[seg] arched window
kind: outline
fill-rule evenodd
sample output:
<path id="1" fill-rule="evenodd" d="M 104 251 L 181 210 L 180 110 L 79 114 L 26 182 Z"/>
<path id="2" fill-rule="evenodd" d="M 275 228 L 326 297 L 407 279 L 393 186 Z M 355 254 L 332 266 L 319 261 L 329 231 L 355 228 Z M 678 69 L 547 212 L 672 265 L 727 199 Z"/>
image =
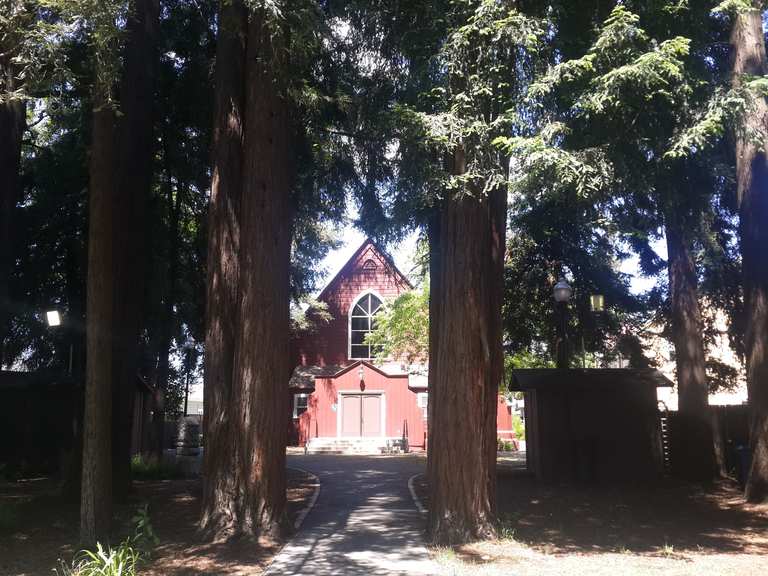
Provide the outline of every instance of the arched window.
<path id="1" fill-rule="evenodd" d="M 375 350 L 370 346 L 365 343 L 365 336 L 373 330 L 375 321 L 374 317 L 381 308 L 382 304 L 381 300 L 374 294 L 367 293 L 357 300 L 357 302 L 353 305 L 350 316 L 350 331 L 349 335 L 350 341 L 350 359 L 370 359 L 375 357 Z"/>

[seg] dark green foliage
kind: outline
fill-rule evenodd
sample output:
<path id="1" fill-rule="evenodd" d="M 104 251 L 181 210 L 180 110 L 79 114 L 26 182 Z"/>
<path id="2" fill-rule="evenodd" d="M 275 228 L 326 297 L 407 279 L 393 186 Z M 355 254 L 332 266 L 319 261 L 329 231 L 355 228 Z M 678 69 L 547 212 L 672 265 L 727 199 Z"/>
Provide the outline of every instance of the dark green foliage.
<path id="1" fill-rule="evenodd" d="M 182 478 L 184 473 L 181 467 L 178 463 L 164 460 L 158 460 L 155 456 L 137 454 L 131 458 L 131 474 L 134 479 L 154 481 L 161 480 L 170 480 Z"/>

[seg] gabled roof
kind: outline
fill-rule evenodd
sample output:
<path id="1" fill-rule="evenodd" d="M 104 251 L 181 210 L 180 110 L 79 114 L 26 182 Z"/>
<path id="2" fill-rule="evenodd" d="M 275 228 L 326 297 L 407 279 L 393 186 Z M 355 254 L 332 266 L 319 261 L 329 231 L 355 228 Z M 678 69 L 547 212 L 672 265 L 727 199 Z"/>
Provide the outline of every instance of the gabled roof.
<path id="1" fill-rule="evenodd" d="M 361 365 L 365 366 L 388 378 L 409 378 L 409 373 L 394 373 L 388 372 L 368 361 L 364 360 L 358 360 L 346 366 L 335 365 L 315 366 L 306 366 L 300 365 L 295 368 L 289 381 L 289 389 L 311 391 L 315 389 L 315 379 L 322 379 L 326 378 L 333 379 L 337 378 Z"/>
<path id="2" fill-rule="evenodd" d="M 567 387 L 573 388 L 588 387 L 615 387 L 631 385 L 642 385 L 654 387 L 671 387 L 675 384 L 659 371 L 654 369 L 515 369 L 512 372 L 512 382 L 509 390 L 516 391 L 521 391 L 540 388 Z"/>
<path id="3" fill-rule="evenodd" d="M 367 238 L 353 254 L 339 271 L 322 290 L 318 296 L 317 300 L 323 301 L 327 295 L 338 283 L 342 278 L 350 273 L 353 267 L 363 252 L 370 247 L 383 261 L 393 275 L 410 289 L 413 289 L 413 285 L 403 273 L 398 269 L 390 255 L 379 245 L 370 238 Z"/>

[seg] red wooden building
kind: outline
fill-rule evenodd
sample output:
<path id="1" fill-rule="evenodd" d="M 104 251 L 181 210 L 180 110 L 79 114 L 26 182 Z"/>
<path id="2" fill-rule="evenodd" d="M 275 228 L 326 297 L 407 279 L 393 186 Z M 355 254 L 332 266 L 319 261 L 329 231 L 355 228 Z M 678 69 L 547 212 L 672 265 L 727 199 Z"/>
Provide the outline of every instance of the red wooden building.
<path id="1" fill-rule="evenodd" d="M 295 367 L 290 382 L 292 423 L 291 443 L 320 451 L 347 448 L 374 450 L 400 444 L 405 440 L 410 447 L 422 448 L 426 447 L 427 379 L 427 363 L 417 366 L 407 366 L 391 359 L 374 358 L 375 354 L 365 343 L 365 336 L 371 329 L 374 315 L 401 294 L 414 288 L 388 255 L 371 240 L 366 240 L 320 294 L 317 299 L 326 304 L 332 319 L 314 331 L 298 337 L 291 343 Z M 504 398 L 499 396 L 497 422 L 500 438 L 512 438 L 511 412 Z M 306 312 L 310 317 L 317 312 L 310 309 Z"/>

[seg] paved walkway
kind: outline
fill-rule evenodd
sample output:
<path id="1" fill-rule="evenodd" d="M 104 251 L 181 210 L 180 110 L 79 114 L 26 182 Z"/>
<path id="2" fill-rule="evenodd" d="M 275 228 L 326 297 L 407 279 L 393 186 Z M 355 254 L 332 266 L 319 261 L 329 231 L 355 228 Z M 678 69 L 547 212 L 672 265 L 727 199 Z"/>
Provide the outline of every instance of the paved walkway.
<path id="1" fill-rule="evenodd" d="M 271 575 L 342 575 L 346 576 L 391 575 L 440 575 L 439 567 L 430 560 L 423 541 L 424 518 L 418 513 L 410 495 L 407 483 L 411 475 L 423 472 L 425 460 L 414 455 L 394 456 L 289 455 L 287 465 L 310 471 L 319 476 L 321 484 L 319 499 L 300 530 L 276 557 L 267 573 Z"/>

